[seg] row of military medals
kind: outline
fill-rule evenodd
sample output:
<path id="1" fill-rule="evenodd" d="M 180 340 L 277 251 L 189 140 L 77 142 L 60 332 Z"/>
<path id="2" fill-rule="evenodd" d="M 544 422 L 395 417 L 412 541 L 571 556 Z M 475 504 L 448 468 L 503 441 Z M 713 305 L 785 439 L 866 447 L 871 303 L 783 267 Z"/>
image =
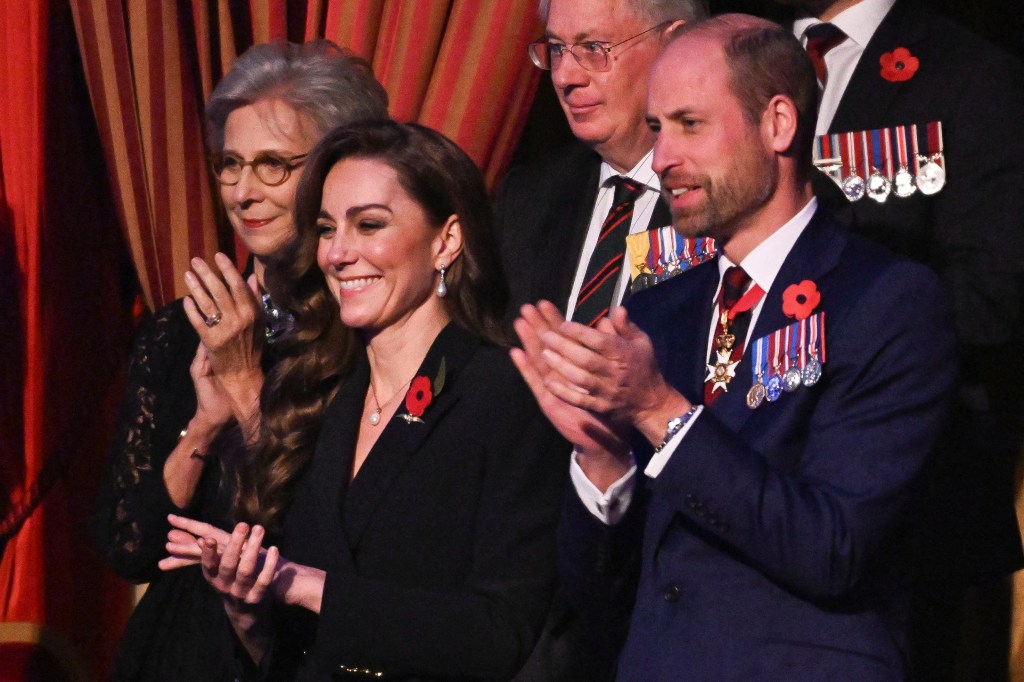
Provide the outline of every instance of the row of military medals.
<path id="1" fill-rule="evenodd" d="M 808 387 L 816 385 L 822 376 L 822 366 L 825 361 L 824 311 L 789 325 L 755 341 L 748 353 L 753 360 L 752 368 L 753 382 L 746 396 L 747 407 L 755 410 L 765 402 L 775 402 L 785 393 L 793 392 L 802 385 Z"/>
<path id="2" fill-rule="evenodd" d="M 684 238 L 677 233 L 671 225 L 630 235 L 626 239 L 628 258 L 634 269 L 630 289 L 631 293 L 648 288 L 677 275 L 690 268 L 708 261 L 716 255 L 716 248 L 714 240 L 710 238 Z"/>
<path id="3" fill-rule="evenodd" d="M 814 165 L 832 178 L 851 202 L 859 200 L 866 196 L 880 203 L 885 202 L 892 193 L 901 198 L 907 198 L 919 191 L 925 195 L 934 195 L 945 186 L 946 175 L 941 122 L 932 122 L 923 126 L 923 136 L 917 125 L 892 127 L 875 130 L 822 135 L 815 138 Z"/>

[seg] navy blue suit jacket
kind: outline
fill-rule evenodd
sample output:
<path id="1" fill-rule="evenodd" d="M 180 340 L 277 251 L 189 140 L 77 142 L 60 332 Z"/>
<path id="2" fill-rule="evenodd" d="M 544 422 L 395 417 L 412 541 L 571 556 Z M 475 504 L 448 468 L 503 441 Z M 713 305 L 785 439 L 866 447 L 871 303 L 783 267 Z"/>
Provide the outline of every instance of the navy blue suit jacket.
<path id="1" fill-rule="evenodd" d="M 906 535 L 917 513 L 914 498 L 954 390 L 956 367 L 952 325 L 938 281 L 926 268 L 900 259 L 840 228 L 827 214 L 819 211 L 793 247 L 766 298 L 750 339 L 756 339 L 793 322 L 782 313 L 782 293 L 789 285 L 809 279 L 817 284 L 826 318 L 827 359 L 821 381 L 751 411 L 744 402 L 752 377 L 748 360 L 742 361 L 728 393 L 702 412 L 657 479 L 643 477 L 626 519 L 615 528 L 604 527 L 575 500 L 570 499 L 562 527 L 564 580 L 583 602 L 630 600 L 629 567 L 641 567 L 629 633 L 619 664 L 619 680 L 896 680 L 904 677 L 906 597 L 904 550 Z M 629 299 L 633 320 L 651 336 L 660 369 L 670 383 L 696 404 L 701 401 L 713 297 L 718 283 L 717 264 L 708 263 Z M 636 453 L 641 471 L 649 455 Z"/>

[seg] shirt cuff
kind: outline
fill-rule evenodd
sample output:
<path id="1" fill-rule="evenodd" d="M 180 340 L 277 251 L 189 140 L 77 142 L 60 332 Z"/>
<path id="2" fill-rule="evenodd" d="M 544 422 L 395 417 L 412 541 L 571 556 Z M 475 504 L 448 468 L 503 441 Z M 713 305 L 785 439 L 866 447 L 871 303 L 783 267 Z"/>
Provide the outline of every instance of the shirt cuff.
<path id="1" fill-rule="evenodd" d="M 697 406 L 691 417 L 688 419 L 686 424 L 654 454 L 645 469 L 644 474 L 650 478 L 656 478 L 667 464 L 673 453 L 692 426 L 697 420 L 703 411 L 703 406 Z"/>
<path id="2" fill-rule="evenodd" d="M 635 485 L 636 465 L 632 466 L 626 474 L 616 481 L 603 493 L 589 480 L 577 461 L 577 452 L 573 450 L 570 466 L 570 477 L 578 495 L 587 510 L 606 525 L 614 525 L 619 522 L 627 510 L 632 499 Z"/>

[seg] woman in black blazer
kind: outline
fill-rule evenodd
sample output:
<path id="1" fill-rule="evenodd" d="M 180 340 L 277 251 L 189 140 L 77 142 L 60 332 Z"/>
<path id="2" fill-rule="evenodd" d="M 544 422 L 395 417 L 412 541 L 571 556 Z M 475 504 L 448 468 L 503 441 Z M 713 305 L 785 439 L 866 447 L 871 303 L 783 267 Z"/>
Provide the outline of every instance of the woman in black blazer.
<path id="1" fill-rule="evenodd" d="M 328 135 L 312 152 L 299 189 L 296 213 L 299 237 L 292 250 L 267 270 L 274 299 L 297 313 L 293 334 L 282 342 L 285 356 L 269 375 L 262 397 L 262 433 L 248 470 L 260 474 L 244 482 L 238 513 L 254 525 L 239 524 L 231 534 L 179 517 L 172 523 L 200 540 L 178 534 L 171 538 L 176 555 L 167 565 L 199 559 L 209 582 L 225 596 L 225 608 L 256 672 L 277 679 L 325 679 L 346 674 L 408 679 L 508 679 L 522 666 L 540 631 L 555 583 L 555 527 L 565 486 L 567 447 L 548 424 L 508 358 L 500 325 L 507 293 L 492 240 L 485 188 L 474 163 L 445 137 L 424 127 L 389 122 L 342 128 Z M 266 533 L 280 540 L 280 548 L 261 549 Z"/>

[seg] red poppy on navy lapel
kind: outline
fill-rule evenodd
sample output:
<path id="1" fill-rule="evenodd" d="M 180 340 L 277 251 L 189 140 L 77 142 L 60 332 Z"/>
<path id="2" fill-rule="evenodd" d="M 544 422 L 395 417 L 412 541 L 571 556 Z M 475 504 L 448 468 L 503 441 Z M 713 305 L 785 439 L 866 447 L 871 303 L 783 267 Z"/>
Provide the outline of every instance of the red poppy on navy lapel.
<path id="1" fill-rule="evenodd" d="M 810 280 L 804 280 L 798 284 L 791 284 L 783 293 L 783 312 L 788 317 L 800 320 L 807 319 L 820 302 L 821 296 L 814 282 Z"/>

